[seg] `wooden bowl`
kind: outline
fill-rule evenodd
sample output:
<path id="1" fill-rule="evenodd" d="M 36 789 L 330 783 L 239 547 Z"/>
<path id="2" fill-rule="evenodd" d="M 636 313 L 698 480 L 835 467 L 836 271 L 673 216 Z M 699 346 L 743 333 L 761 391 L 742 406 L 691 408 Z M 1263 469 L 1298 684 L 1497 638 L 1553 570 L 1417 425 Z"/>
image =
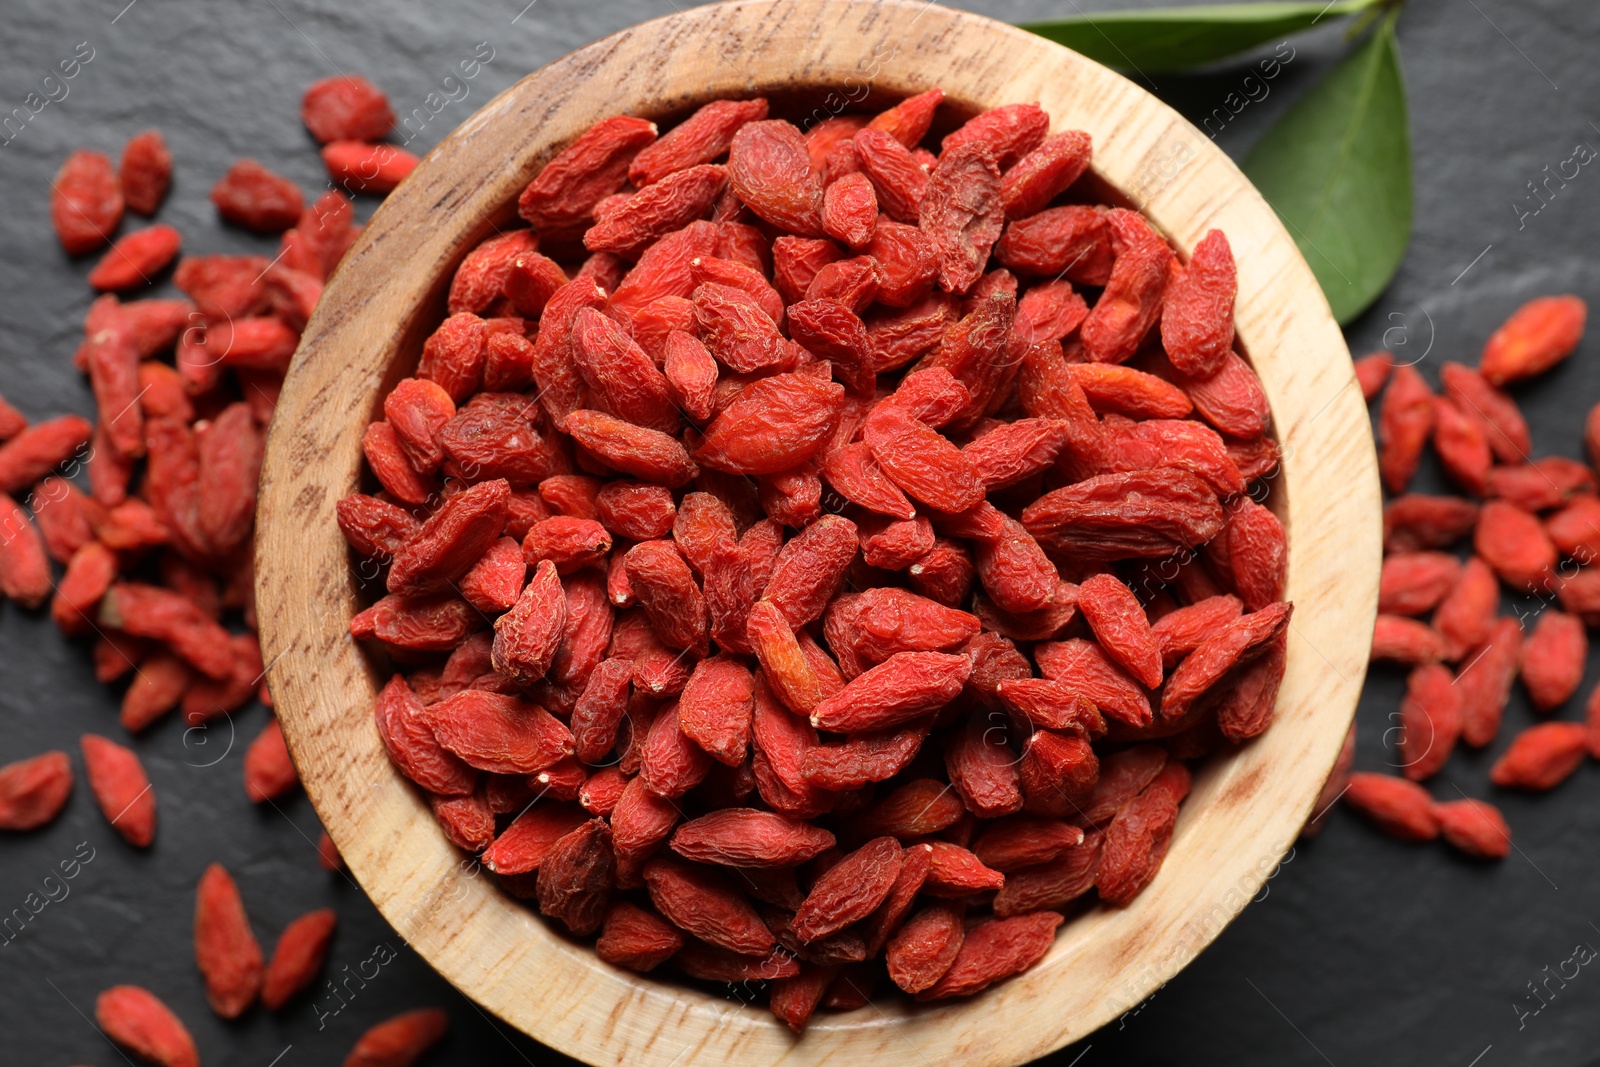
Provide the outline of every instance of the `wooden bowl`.
<path id="1" fill-rule="evenodd" d="M 262 640 L 282 727 L 311 800 L 353 874 L 400 935 L 471 999 L 541 1042 L 593 1064 L 661 1065 L 728 1064 L 1024 1063 L 1082 1037 L 1140 1003 L 1202 950 L 1255 894 L 1306 820 L 1350 723 L 1367 661 L 1380 561 L 1380 497 L 1366 412 L 1343 339 L 1313 276 L 1270 207 L 1206 136 L 1132 82 L 1068 50 L 997 21 L 908 0 L 752 0 L 695 8 L 621 32 L 536 71 L 484 107 L 429 155 L 377 214 L 328 286 L 283 389 L 263 469 L 257 565 Z M 965 1001 L 916 1006 L 895 996 L 848 1014 L 820 1014 L 798 1040 L 762 1007 L 609 967 L 500 890 L 442 835 L 421 797 L 389 764 L 371 715 L 379 677 L 347 632 L 356 590 L 333 505 L 359 485 L 362 433 L 388 387 L 414 367 L 422 339 L 442 315 L 447 280 L 466 252 L 513 213 L 516 194 L 554 152 L 599 118 L 617 113 L 673 118 L 712 97 L 766 95 L 791 115 L 877 107 L 937 85 L 965 109 L 1038 100 L 1061 127 L 1093 134 L 1096 172 L 1186 251 L 1214 226 L 1227 232 L 1239 266 L 1238 333 L 1270 396 L 1284 458 L 1274 503 L 1289 529 L 1288 597 L 1297 603 L 1275 725 L 1255 742 L 1201 770 L 1160 876 L 1128 909 L 1094 908 L 1066 923 L 1047 958 L 1026 974 Z"/>

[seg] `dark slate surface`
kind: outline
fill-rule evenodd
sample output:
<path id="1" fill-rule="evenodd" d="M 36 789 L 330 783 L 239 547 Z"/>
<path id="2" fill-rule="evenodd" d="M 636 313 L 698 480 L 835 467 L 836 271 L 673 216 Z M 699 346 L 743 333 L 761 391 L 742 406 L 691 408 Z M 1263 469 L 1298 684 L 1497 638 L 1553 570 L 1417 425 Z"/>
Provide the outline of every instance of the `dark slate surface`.
<path id="1" fill-rule="evenodd" d="M 82 783 L 62 817 L 45 831 L 0 842 L 0 912 L 20 906 L 65 859 L 93 853 L 59 898 L 0 947 L 0 1061 L 43 1065 L 123 1062 L 89 1021 L 96 992 L 119 981 L 149 985 L 191 1025 L 208 1065 L 334 1064 L 364 1028 L 399 1010 L 438 1003 L 451 1012 L 453 1037 L 428 1063 L 559 1063 L 562 1059 L 485 1016 L 403 946 L 354 885 L 316 867 L 317 818 L 303 797 L 256 810 L 240 788 L 241 752 L 268 717 L 258 706 L 197 733 L 170 719 L 136 741 L 160 797 L 160 833 L 148 853 L 127 848 L 105 824 Z M 1514 829 L 1518 850 L 1492 867 L 1382 839 L 1341 810 L 1318 841 L 1298 846 L 1255 904 L 1198 961 L 1139 1010 L 1048 1062 L 1066 1064 L 1574 1064 L 1595 1062 L 1600 979 L 1583 969 L 1563 984 L 1551 976 L 1581 943 L 1600 944 L 1599 775 L 1587 767 L 1550 797 L 1496 796 Z M 161 217 L 184 231 L 190 252 L 261 251 L 267 243 L 219 227 L 205 193 L 235 155 L 257 155 L 311 189 L 323 180 L 317 158 L 295 115 L 304 85 L 340 70 L 374 76 L 404 115 L 486 40 L 495 52 L 463 100 L 447 105 L 412 141 L 424 149 L 518 76 L 609 31 L 674 10 L 674 0 L 444 2 L 273 0 L 245 5 L 7 0 L 0 17 L 0 113 L 12 109 L 84 41 L 94 57 L 0 152 L 0 390 L 34 417 L 91 409 L 87 386 L 68 363 L 88 300 L 83 263 L 68 262 L 53 241 L 46 208 L 49 178 L 68 151 L 82 145 L 115 154 L 129 134 L 153 124 L 165 130 L 177 162 L 177 186 Z M 1349 332 L 1357 353 L 1389 343 L 1434 377 L 1441 359 L 1473 359 L 1486 334 L 1525 297 L 1556 290 L 1600 297 L 1594 254 L 1600 176 L 1585 168 L 1533 216 L 1528 187 L 1585 143 L 1600 144 L 1593 49 L 1600 36 L 1600 9 L 1581 0 L 1417 0 L 1400 23 L 1416 152 L 1417 234 L 1396 284 Z M 217 859 L 237 874 L 259 935 L 269 943 L 294 915 L 329 904 L 341 914 L 329 972 L 353 971 L 384 945 L 399 952 L 355 997 L 224 1023 L 208 1012 L 190 953 L 192 890 L 201 869 Z M 75 745 L 82 731 L 116 733 L 116 699 L 88 676 L 85 649 L 62 641 L 47 620 L 0 608 L 0 761 Z M 1593 340 L 1564 368 L 1521 391 L 1539 452 L 1576 452 L 1587 405 L 1600 394 Z M 1219 136 L 1238 155 L 1341 50 L 1335 29 L 1294 41 L 1295 59 Z M 1404 683 L 1398 671 L 1378 670 L 1361 705 L 1359 766 L 1377 770 L 1395 758 L 1383 739 Z M 1247 86 L 1244 62 L 1204 76 L 1160 78 L 1156 89 L 1198 119 Z M 1486 770 L 1505 738 L 1486 754 L 1457 754 L 1432 786 L 1438 797 L 1493 795 Z M 1006 20 L 1074 11 L 1072 0 L 964 3 Z M 1513 730 L 1532 720 L 1519 692 L 1507 720 Z M 1532 981 L 1545 982 L 1544 1007 L 1527 995 Z"/>

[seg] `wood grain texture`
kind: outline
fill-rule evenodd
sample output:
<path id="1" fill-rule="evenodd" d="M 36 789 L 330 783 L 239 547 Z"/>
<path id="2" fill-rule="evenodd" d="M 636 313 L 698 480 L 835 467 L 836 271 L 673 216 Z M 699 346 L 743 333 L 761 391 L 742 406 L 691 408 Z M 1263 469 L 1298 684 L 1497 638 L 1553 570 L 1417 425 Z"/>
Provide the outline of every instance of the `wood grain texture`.
<path id="1" fill-rule="evenodd" d="M 995 21 L 906 0 L 765 0 L 700 7 L 605 38 L 529 76 L 486 106 L 436 149 L 383 206 L 336 274 L 305 334 L 273 424 L 262 481 L 257 564 L 261 634 L 279 719 L 311 799 L 352 872 L 396 930 L 448 979 L 488 1010 L 543 1042 L 591 1064 L 734 1064 L 1023 1063 L 1082 1037 L 1136 1005 L 1201 951 L 1256 893 L 1307 817 L 1346 732 L 1363 679 L 1376 603 L 1381 515 L 1372 439 L 1347 349 L 1311 273 L 1268 205 L 1206 136 L 1131 82 L 1065 49 Z M 765 94 L 826 115 L 844 102 L 826 93 L 870 91 L 869 108 L 937 85 L 968 109 L 1037 99 L 1059 128 L 1086 129 L 1095 139 L 1095 170 L 1187 252 L 1213 226 L 1227 232 L 1239 266 L 1238 333 L 1270 396 L 1285 457 L 1274 503 L 1289 527 L 1289 597 L 1297 603 L 1276 724 L 1258 741 L 1201 771 L 1160 877 L 1125 911 L 1098 908 L 1067 923 L 1046 960 L 1026 974 L 967 1002 L 914 1006 L 892 997 L 849 1015 L 820 1015 L 798 1041 L 764 1009 L 609 968 L 502 892 L 442 836 L 420 796 L 389 765 L 370 713 L 379 678 L 347 632 L 356 594 L 333 503 L 358 485 L 361 435 L 388 385 L 414 366 L 422 338 L 439 318 L 453 265 L 512 211 L 516 195 L 549 156 L 598 118 L 621 112 L 668 117 L 715 96 Z"/>

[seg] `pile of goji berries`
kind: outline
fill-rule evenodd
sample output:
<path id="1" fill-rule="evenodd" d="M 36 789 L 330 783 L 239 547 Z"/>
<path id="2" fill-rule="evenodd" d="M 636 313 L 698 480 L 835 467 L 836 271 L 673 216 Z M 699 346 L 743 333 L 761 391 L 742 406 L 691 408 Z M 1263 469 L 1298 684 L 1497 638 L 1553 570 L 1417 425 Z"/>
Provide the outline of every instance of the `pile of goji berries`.
<path id="1" fill-rule="evenodd" d="M 1390 834 L 1409 841 L 1443 838 L 1471 856 L 1502 859 L 1511 847 L 1510 830 L 1494 805 L 1470 798 L 1435 804 L 1420 783 L 1440 771 L 1458 742 L 1480 749 L 1495 741 L 1513 683 L 1519 676 L 1536 712 L 1551 714 L 1574 695 L 1581 683 L 1589 648 L 1585 625 L 1600 619 L 1600 572 L 1588 566 L 1600 551 L 1600 498 L 1591 466 L 1559 455 L 1534 460 L 1528 425 L 1505 387 L 1547 371 L 1572 353 L 1584 332 L 1586 305 L 1574 295 L 1538 298 L 1521 307 L 1489 338 L 1477 370 L 1449 361 L 1441 366 L 1442 395 L 1435 395 L 1414 365 L 1395 366 L 1387 352 L 1357 360 L 1357 377 L 1368 401 L 1383 393 L 1378 422 L 1381 479 L 1393 497 L 1384 508 L 1384 562 L 1372 659 L 1413 666 L 1400 712 L 1400 765 L 1405 778 L 1347 771 L 1328 785 Z M 1555 720 L 1523 730 L 1490 769 L 1496 786 L 1534 791 L 1550 790 L 1576 771 L 1586 751 L 1600 758 L 1600 695 L 1600 689 L 1589 697 L 1587 725 Z M 1445 474 L 1466 496 L 1431 496 L 1406 492 L 1430 439 Z M 1518 595 L 1533 595 L 1536 620 L 1526 635 L 1519 619 L 1500 615 L 1502 586 Z M 1589 416 L 1586 442 L 1591 458 L 1600 457 L 1599 406 Z M 1450 550 L 1470 539 L 1473 554 L 1462 560 Z"/>
<path id="2" fill-rule="evenodd" d="M 885 978 L 922 1000 L 969 995 L 1035 964 L 1084 895 L 1125 906 L 1151 882 L 1166 854 L 1194 760 L 1264 731 L 1284 672 L 1286 547 L 1280 522 L 1248 493 L 1277 467 L 1264 390 L 1233 344 L 1234 263 L 1224 234 L 1212 230 L 1185 266 L 1137 212 L 1082 202 L 1091 142 L 1027 103 L 982 112 L 927 149 L 944 94 L 935 89 L 875 116 L 836 115 L 803 132 L 757 99 L 713 101 L 660 137 L 654 123 L 624 115 L 599 122 L 552 160 L 519 197 L 523 227 L 497 233 L 468 254 L 450 285 L 448 313 L 364 437 L 375 491 L 341 500 L 337 517 L 357 558 L 387 567 L 383 595 L 350 624 L 402 666 L 377 699 L 377 726 L 396 766 L 425 792 L 447 836 L 572 934 L 594 936 L 603 961 L 714 982 L 769 981 L 771 1009 L 798 1032 L 819 1008 L 860 1007 Z"/>
<path id="3" fill-rule="evenodd" d="M 222 220 L 282 240 L 277 256 L 192 256 L 178 259 L 171 278 L 187 299 L 120 298 L 153 282 L 179 255 L 182 239 L 173 227 L 157 223 L 114 239 L 126 212 L 154 216 L 167 195 L 173 164 L 160 133 L 147 130 L 127 142 L 119 169 L 98 152 L 75 151 L 55 178 L 50 214 L 64 249 L 77 257 L 107 249 L 87 280 L 101 295 L 90 308 L 76 360 L 91 384 L 99 421 L 68 415 L 33 425 L 0 400 L 0 593 L 29 609 L 44 605 L 66 636 L 92 640 L 94 672 L 106 684 L 126 679 L 121 724 L 135 734 L 177 708 L 192 727 L 259 699 L 270 706 L 255 629 L 252 563 L 256 486 L 265 434 L 290 357 L 327 278 L 356 236 L 351 199 L 333 188 L 309 207 L 295 184 L 249 159 L 238 161 L 210 193 Z M 317 910 L 288 925 L 266 962 L 231 877 L 213 864 L 196 890 L 195 953 L 211 1004 L 222 1017 L 238 1017 L 258 999 L 279 1010 L 316 980 L 334 932 L 334 912 Z M 383 94 L 360 78 L 334 78 L 311 87 L 301 114 L 323 150 L 331 181 L 353 191 L 386 193 L 415 164 L 415 157 L 382 143 L 395 118 Z M 148 847 L 155 834 L 156 796 L 133 750 L 90 733 L 80 746 L 91 790 L 109 822 L 132 846 Z M 199 1056 L 187 1029 L 153 993 L 135 986 L 116 986 L 100 995 L 95 1015 L 101 1029 L 123 1047 L 165 1067 L 197 1065 Z M 52 821 L 70 796 L 74 777 L 67 753 L 55 751 L 0 768 L 0 830 L 29 830 Z M 444 1014 L 429 1010 L 400 1016 L 364 1035 L 347 1064 L 408 1064 L 444 1033 Z M 276 722 L 272 722 L 249 747 L 244 760 L 245 789 L 258 802 L 282 797 L 298 784 Z M 339 860 L 324 836 L 324 866 Z M 70 479 L 86 472 L 87 493 Z"/>

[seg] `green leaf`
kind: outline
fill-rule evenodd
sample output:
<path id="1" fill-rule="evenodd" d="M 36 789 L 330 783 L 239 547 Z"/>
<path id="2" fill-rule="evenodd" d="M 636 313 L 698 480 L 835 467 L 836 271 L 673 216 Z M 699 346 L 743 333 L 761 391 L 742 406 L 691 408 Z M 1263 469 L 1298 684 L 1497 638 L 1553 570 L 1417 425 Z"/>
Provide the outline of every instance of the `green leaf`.
<path id="1" fill-rule="evenodd" d="M 1412 226 L 1413 190 L 1405 88 L 1394 30 L 1398 9 L 1392 9 L 1373 33 L 1306 94 L 1253 146 L 1242 168 L 1282 218 L 1317 277 L 1339 323 L 1347 323 L 1370 305 L 1392 278 L 1404 254 Z"/>
<path id="2" fill-rule="evenodd" d="M 1143 74 L 1179 70 L 1203 65 L 1310 28 L 1321 22 L 1370 8 L 1378 0 L 1315 0 L 1311 2 L 1275 2 L 1204 5 L 1190 7 L 1095 13 L 1045 22 L 1023 24 L 1023 28 L 1064 45 L 1106 65 Z"/>

